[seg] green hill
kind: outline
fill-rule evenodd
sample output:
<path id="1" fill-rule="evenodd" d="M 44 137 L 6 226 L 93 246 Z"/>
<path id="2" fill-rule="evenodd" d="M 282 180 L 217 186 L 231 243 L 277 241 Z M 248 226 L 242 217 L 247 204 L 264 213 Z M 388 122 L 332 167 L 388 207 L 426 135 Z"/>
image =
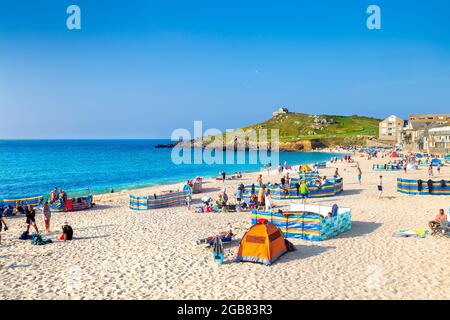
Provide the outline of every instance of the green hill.
<path id="1" fill-rule="evenodd" d="M 216 139 L 217 136 L 208 136 L 188 141 L 183 141 L 177 144 L 180 146 L 185 146 L 209 148 L 225 148 L 232 145 L 236 149 L 238 136 L 243 136 L 241 141 L 245 141 L 245 149 L 257 149 L 259 145 L 252 145 L 245 138 L 253 131 L 258 132 L 259 129 L 279 129 L 279 150 L 292 151 L 308 151 L 320 148 L 342 145 L 346 146 L 365 145 L 367 138 L 378 136 L 378 131 L 380 119 L 355 115 L 351 116 L 323 115 L 312 115 L 297 113 L 282 113 L 276 115 L 269 120 L 242 128 L 236 131 L 237 136 L 231 141 L 227 141 L 226 134 L 223 132 L 221 139 Z M 269 141 L 271 131 L 267 132 Z"/>
<path id="2" fill-rule="evenodd" d="M 380 119 L 356 115 L 350 116 L 326 115 L 311 115 L 299 113 L 288 113 L 277 115 L 266 121 L 253 125 L 242 128 L 243 130 L 260 129 L 279 129 L 280 142 L 292 142 L 308 140 L 321 140 L 325 145 L 334 144 L 338 144 L 347 140 L 363 139 L 372 136 L 377 136 Z"/>

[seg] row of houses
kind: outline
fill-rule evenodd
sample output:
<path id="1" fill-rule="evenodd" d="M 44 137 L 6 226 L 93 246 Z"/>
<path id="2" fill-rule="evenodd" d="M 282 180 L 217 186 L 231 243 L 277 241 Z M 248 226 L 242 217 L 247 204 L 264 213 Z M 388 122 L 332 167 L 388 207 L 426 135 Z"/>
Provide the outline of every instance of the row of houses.
<path id="1" fill-rule="evenodd" d="M 411 114 L 406 121 L 394 115 L 392 115 L 379 123 L 379 140 L 396 144 L 407 151 L 414 152 L 424 152 L 438 154 L 450 153 L 450 114 Z"/>

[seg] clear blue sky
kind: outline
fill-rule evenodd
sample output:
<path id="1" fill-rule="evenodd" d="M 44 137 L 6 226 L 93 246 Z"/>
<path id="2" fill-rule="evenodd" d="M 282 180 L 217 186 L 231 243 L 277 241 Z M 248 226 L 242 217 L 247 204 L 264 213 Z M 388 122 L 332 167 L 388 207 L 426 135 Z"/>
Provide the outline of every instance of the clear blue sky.
<path id="1" fill-rule="evenodd" d="M 405 118 L 408 113 L 429 112 L 450 112 L 450 1 L 437 0 L 419 1 L 306 0 L 284 1 L 229 0 L 225 1 L 168 0 L 160 1 L 49 0 L 29 1 L 16 0 L 0 2 L 0 138 L 136 138 L 169 137 L 173 129 L 181 127 L 192 128 L 192 120 L 203 120 L 205 127 L 222 129 L 239 127 L 267 119 L 278 106 L 285 105 L 293 111 L 322 114 L 356 114 L 384 117 L 394 113 Z M 382 12 L 382 31 L 371 31 L 366 28 L 366 8 L 371 4 L 380 5 Z M 66 27 L 66 7 L 75 3 L 81 7 L 82 31 L 69 31 Z"/>

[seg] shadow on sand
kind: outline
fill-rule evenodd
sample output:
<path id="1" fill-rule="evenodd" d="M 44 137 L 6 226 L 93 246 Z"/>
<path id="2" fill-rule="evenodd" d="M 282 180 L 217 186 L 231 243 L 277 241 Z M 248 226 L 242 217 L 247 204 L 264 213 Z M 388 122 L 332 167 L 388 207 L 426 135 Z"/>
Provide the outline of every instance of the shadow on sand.
<path id="1" fill-rule="evenodd" d="M 374 231 L 382 225 L 381 223 L 372 222 L 360 221 L 352 221 L 352 225 L 350 230 L 341 234 L 336 237 L 339 238 L 350 238 L 362 236 L 372 233 Z"/>
<path id="2" fill-rule="evenodd" d="M 337 247 L 331 246 L 324 246 L 308 245 L 310 246 L 302 245 L 295 245 L 296 251 L 294 251 L 288 252 L 281 257 L 276 263 L 285 263 L 294 260 L 302 259 L 306 259 L 314 256 L 319 255 L 327 251 L 335 249 Z"/>

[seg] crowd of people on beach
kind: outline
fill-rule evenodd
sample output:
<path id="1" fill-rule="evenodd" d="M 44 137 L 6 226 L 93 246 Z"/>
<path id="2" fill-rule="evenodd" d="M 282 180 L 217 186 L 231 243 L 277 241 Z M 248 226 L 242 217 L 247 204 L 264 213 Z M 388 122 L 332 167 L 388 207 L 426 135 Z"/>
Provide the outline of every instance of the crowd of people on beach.
<path id="1" fill-rule="evenodd" d="M 25 201 L 16 201 L 14 206 L 10 204 L 6 206 L 0 214 L 0 234 L 3 225 L 3 231 L 9 230 L 5 218 L 24 215 L 25 219 L 25 228 L 20 238 L 26 238 L 30 233 L 30 229 L 33 228 L 36 234 L 40 233 L 37 223 L 37 211 L 41 211 L 45 233 L 48 234 L 51 232 L 51 204 L 57 201 L 64 203 L 67 199 L 67 193 L 61 188 L 58 193 L 58 188 L 54 187 L 49 195 L 49 199 L 47 200 L 42 199 L 38 205 L 27 204 Z M 60 238 L 60 240 L 71 240 L 73 233 L 72 228 L 66 221 L 62 227 L 63 233 Z M 0 236 L 0 244 L 1 242 L 1 234 Z"/>

